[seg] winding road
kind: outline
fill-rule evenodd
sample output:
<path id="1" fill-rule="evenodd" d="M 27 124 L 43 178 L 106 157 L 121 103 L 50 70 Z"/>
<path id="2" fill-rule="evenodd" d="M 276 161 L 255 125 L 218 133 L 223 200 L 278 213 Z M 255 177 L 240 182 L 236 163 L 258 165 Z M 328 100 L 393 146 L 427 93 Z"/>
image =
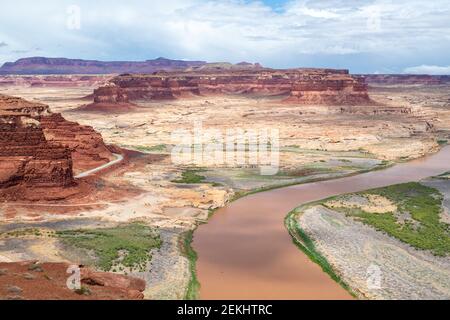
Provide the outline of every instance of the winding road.
<path id="1" fill-rule="evenodd" d="M 86 171 L 75 176 L 75 179 L 78 179 L 87 177 L 92 175 L 98 172 L 108 168 L 116 164 L 121 162 L 124 158 L 122 155 L 118 154 L 113 154 L 116 158 L 116 159 L 96 168 Z"/>
<path id="2" fill-rule="evenodd" d="M 420 180 L 427 177 L 438 175 L 450 170 L 450 145 L 436 154 L 386 169 L 349 177 L 282 188 L 252 195 L 236 201 L 217 211 L 207 224 L 200 226 L 194 234 L 193 248 L 198 253 L 197 272 L 201 286 L 200 299 L 353 299 L 350 295 L 324 272 L 294 245 L 290 236 L 284 225 L 284 219 L 291 210 L 302 204 L 341 194 L 361 191 L 374 188 Z"/>

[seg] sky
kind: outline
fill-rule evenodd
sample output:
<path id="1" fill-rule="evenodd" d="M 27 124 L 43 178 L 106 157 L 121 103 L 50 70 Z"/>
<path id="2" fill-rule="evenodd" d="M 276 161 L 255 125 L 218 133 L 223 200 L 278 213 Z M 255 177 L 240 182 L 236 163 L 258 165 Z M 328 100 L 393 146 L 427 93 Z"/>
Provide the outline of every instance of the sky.
<path id="1" fill-rule="evenodd" d="M 272 68 L 312 67 L 347 68 L 353 73 L 411 73 L 450 74 L 450 0 L 442 0 L 248 0 L 165 0 L 161 1 L 141 0 L 116 1 L 112 0 L 16 0 L 2 1 L 0 15 L 0 64 L 31 56 L 60 57 L 114 61 L 132 60 L 137 61 L 164 57 L 173 59 L 202 60 L 213 62 L 229 61 L 235 63 L 243 61 L 260 63 Z"/>

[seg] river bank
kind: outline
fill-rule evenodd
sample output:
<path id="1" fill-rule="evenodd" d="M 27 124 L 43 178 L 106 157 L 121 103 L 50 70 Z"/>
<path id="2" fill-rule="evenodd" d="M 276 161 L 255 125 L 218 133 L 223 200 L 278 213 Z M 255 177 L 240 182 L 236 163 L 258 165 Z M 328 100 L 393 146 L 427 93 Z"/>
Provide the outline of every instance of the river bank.
<path id="1" fill-rule="evenodd" d="M 286 219 L 286 226 L 297 245 L 305 253 L 336 281 L 360 299 L 393 299 L 397 300 L 418 299 L 450 299 L 450 266 L 448 258 L 450 251 L 450 243 L 448 217 L 448 203 L 450 182 L 441 178 L 429 178 L 417 183 L 408 183 L 343 195 L 303 205 L 291 212 Z"/>
<path id="2" fill-rule="evenodd" d="M 404 182 L 419 180 L 428 176 L 435 175 L 448 171 L 449 147 L 444 147 L 440 152 L 434 155 L 390 168 L 357 176 L 278 189 L 252 195 L 241 199 L 218 211 L 211 219 L 207 227 L 200 226 L 194 235 L 193 246 L 199 257 L 198 267 L 198 276 L 202 285 L 200 298 L 225 298 L 233 296 L 240 298 L 298 298 L 302 299 L 325 298 L 319 288 L 324 284 L 316 282 L 312 287 L 304 287 L 318 275 L 311 266 L 309 258 L 304 263 L 304 257 L 294 257 L 299 254 L 289 250 L 293 247 L 291 237 L 286 238 L 282 231 L 287 234 L 282 222 L 286 214 L 301 203 L 319 200 L 329 196 L 393 184 L 397 181 Z M 333 281 L 328 277 L 323 281 L 335 291 L 337 284 L 332 285 L 326 281 Z M 245 276 L 247 268 L 251 268 L 253 275 Z M 281 261 L 268 261 L 267 257 L 274 257 Z M 286 283 L 286 275 L 291 275 L 290 283 Z M 307 278 L 303 277 L 305 271 L 311 272 Z M 268 286 L 276 289 L 278 293 L 271 292 Z M 345 290 L 338 287 L 346 293 L 346 298 L 352 298 Z M 250 288 L 253 284 L 257 285 L 255 289 Z M 322 269 L 315 264 L 322 274 Z M 325 291 L 330 292 L 329 287 Z"/>

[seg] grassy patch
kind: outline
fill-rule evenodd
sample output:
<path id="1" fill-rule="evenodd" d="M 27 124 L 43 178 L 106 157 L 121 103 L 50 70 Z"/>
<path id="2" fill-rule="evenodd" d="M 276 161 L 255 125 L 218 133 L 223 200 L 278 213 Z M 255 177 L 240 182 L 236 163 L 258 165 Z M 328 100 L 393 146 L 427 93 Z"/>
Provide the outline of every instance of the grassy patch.
<path id="1" fill-rule="evenodd" d="M 304 167 L 293 170 L 287 171 L 282 171 L 278 172 L 276 176 L 283 177 L 305 177 L 314 175 L 332 173 L 336 171 L 332 168 L 316 166 L 314 168 L 313 166 L 309 167 L 306 166 Z"/>
<path id="2" fill-rule="evenodd" d="M 30 236 L 36 236 L 38 237 L 42 235 L 41 231 L 39 229 L 35 228 L 27 228 L 29 229 L 16 230 L 8 232 L 2 233 L 1 236 L 7 238 L 16 238 Z"/>
<path id="3" fill-rule="evenodd" d="M 440 221 L 440 214 L 442 210 L 442 205 L 443 198 L 438 190 L 414 182 L 410 183 L 395 185 L 383 188 L 371 190 L 357 194 L 363 196 L 369 194 L 379 195 L 389 199 L 397 205 L 399 213 L 408 213 L 413 220 L 400 223 L 395 213 L 376 213 L 366 212 L 360 209 L 354 208 L 333 208 L 333 210 L 341 212 L 375 228 L 376 230 L 387 233 L 389 235 L 418 249 L 429 250 L 434 254 L 440 256 L 447 256 L 450 252 L 450 226 Z"/>
<path id="4" fill-rule="evenodd" d="M 162 145 L 148 146 L 136 146 L 133 148 L 139 151 L 152 153 L 153 152 L 164 152 L 167 150 L 167 146 L 164 144 L 160 144 Z"/>
<path id="5" fill-rule="evenodd" d="M 190 169 L 192 170 L 187 170 L 182 173 L 182 178 L 178 180 L 175 180 L 171 181 L 174 183 L 185 184 L 199 184 L 204 182 L 206 178 L 205 177 L 198 174 L 199 173 L 203 171 L 204 170 L 196 169 Z"/>
<path id="6" fill-rule="evenodd" d="M 125 225 L 114 228 L 87 230 L 77 230 L 61 231 L 57 232 L 57 236 L 67 245 L 93 252 L 97 258 L 96 266 L 102 270 L 109 271 L 114 267 L 120 265 L 135 270 L 143 271 L 148 260 L 151 259 L 150 252 L 151 249 L 160 247 L 161 241 L 158 234 L 151 228 L 142 224 L 136 223 Z"/>
<path id="7" fill-rule="evenodd" d="M 33 237 L 52 237 L 54 236 L 54 232 L 50 230 L 45 230 L 37 228 L 28 228 L 24 229 L 19 229 L 0 233 L 0 238 L 7 238 L 5 239 L 12 238 Z"/>
<path id="8" fill-rule="evenodd" d="M 447 144 L 448 142 L 448 140 L 438 140 L 437 143 L 442 146 Z"/>
<path id="9" fill-rule="evenodd" d="M 182 239 L 181 248 L 182 254 L 189 259 L 191 276 L 189 284 L 186 293 L 185 300 L 196 300 L 199 298 L 199 294 L 200 284 L 197 277 L 196 272 L 196 263 L 198 258 L 197 254 L 193 249 L 191 245 L 193 240 L 193 231 L 189 231 L 182 235 L 181 238 Z"/>

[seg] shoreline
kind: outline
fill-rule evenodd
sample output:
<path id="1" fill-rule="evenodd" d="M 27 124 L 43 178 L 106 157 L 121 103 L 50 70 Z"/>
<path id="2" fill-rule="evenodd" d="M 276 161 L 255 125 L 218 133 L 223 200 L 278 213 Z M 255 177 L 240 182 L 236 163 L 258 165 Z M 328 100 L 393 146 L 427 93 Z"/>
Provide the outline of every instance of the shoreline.
<path id="1" fill-rule="evenodd" d="M 248 191 L 241 194 L 238 193 L 227 202 L 226 202 L 224 206 L 213 209 L 210 213 L 207 220 L 197 225 L 196 228 L 189 232 L 190 233 L 188 241 L 184 241 L 184 250 L 188 252 L 193 252 L 195 256 L 188 257 L 190 262 L 192 275 L 187 292 L 192 288 L 196 288 L 197 292 L 193 296 L 197 299 L 201 299 L 200 294 L 201 283 L 199 282 L 197 272 L 197 264 L 198 254 L 192 246 L 193 240 L 195 237 L 195 232 L 201 224 L 202 225 L 207 224 L 217 211 L 233 202 L 251 195 L 257 194 L 279 189 L 311 183 L 329 181 L 357 176 L 363 174 L 388 169 L 400 164 L 402 164 L 418 160 L 437 154 L 449 144 L 439 144 L 435 151 L 421 156 L 417 158 L 394 162 L 368 170 L 363 170 L 353 173 L 327 179 L 311 179 L 311 180 L 298 183 L 287 184 L 267 187 Z M 323 266 L 318 263 L 319 265 L 325 273 L 342 287 L 353 297 L 358 297 L 352 290 L 350 286 L 340 279 L 340 276 L 331 268 L 326 268 L 328 271 L 323 270 Z M 303 245 L 292 236 L 291 230 L 288 229 L 286 223 L 292 213 L 302 206 L 302 204 L 292 209 L 285 218 L 285 226 L 295 245 L 308 256 L 308 259 L 315 263 L 317 263 L 311 256 L 312 252 L 302 250 Z M 324 198 L 310 203 L 304 204 L 307 205 L 323 201 L 332 197 L 326 197 Z M 320 253 L 316 252 L 314 253 L 320 255 Z M 327 264 L 329 263 L 325 260 Z"/>

